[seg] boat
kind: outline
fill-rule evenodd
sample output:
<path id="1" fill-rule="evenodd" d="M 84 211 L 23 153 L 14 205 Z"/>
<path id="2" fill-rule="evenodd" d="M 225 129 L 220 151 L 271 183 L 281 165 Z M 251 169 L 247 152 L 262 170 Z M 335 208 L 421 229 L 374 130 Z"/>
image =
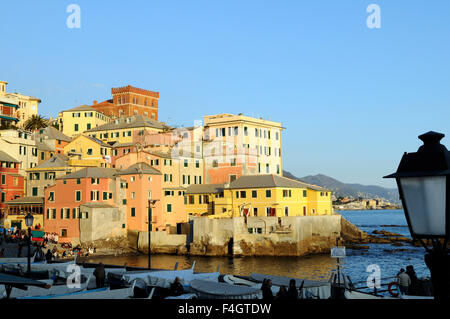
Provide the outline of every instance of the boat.
<path id="1" fill-rule="evenodd" d="M 80 287 L 76 287 L 70 288 L 66 283 L 57 285 L 54 284 L 53 280 L 49 279 L 45 280 L 39 280 L 51 286 L 47 289 L 39 287 L 30 287 L 26 290 L 17 289 L 13 289 L 10 294 L 9 298 L 37 297 L 42 296 L 48 296 L 65 294 L 83 291 L 87 289 L 91 277 L 89 277 L 84 283 L 80 284 Z M 6 299 L 6 291 L 5 287 L 0 286 L 0 296 Z"/>
<path id="2" fill-rule="evenodd" d="M 191 288 L 200 299 L 262 299 L 262 292 L 259 288 L 244 286 L 237 285 L 233 285 L 226 283 L 210 281 L 208 280 L 195 279 L 190 282 Z"/>
<path id="3" fill-rule="evenodd" d="M 17 299 L 123 299 L 130 298 L 134 296 L 134 289 L 135 285 L 134 284 L 130 287 L 118 289 L 110 289 L 110 287 L 91 289 L 75 292 L 51 295 L 47 295 L 34 297 L 23 297 Z"/>

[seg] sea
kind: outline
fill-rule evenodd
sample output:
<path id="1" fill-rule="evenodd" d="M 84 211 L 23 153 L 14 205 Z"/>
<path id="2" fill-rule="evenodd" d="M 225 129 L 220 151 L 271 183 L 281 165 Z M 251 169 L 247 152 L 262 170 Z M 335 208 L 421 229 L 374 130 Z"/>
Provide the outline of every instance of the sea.
<path id="1" fill-rule="evenodd" d="M 189 269 L 195 263 L 194 272 L 214 272 L 218 269 L 221 274 L 247 275 L 257 273 L 286 276 L 296 278 L 326 281 L 330 278 L 331 271 L 337 269 L 337 260 L 328 254 L 324 254 L 301 257 L 218 257 L 186 256 L 160 254 L 151 256 L 151 268 L 162 269 L 174 269 L 175 264 L 178 263 L 178 269 Z M 400 269 L 410 265 L 414 267 L 418 277 L 429 277 L 430 273 L 424 262 L 425 251 L 423 247 L 415 247 L 408 243 L 404 243 L 403 246 L 395 246 L 391 244 L 367 244 L 370 248 L 366 250 L 358 250 L 346 249 L 346 257 L 340 260 L 340 268 L 346 275 L 350 277 L 355 286 L 360 287 L 366 286 L 367 279 L 376 276 L 381 280 L 381 284 L 388 284 Z M 336 211 L 341 215 L 364 231 L 370 234 L 375 230 L 384 230 L 400 234 L 405 237 L 411 238 L 403 210 L 367 210 L 359 211 Z M 91 262 L 97 262 L 101 261 L 105 264 L 123 265 L 125 263 L 129 266 L 148 267 L 148 255 L 137 255 L 135 256 L 93 256 L 82 259 Z"/>

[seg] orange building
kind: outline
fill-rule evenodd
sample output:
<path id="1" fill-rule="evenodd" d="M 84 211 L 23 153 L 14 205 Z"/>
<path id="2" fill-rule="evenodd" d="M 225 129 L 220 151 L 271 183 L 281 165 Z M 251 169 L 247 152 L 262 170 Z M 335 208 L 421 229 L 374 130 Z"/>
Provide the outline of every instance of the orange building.
<path id="1" fill-rule="evenodd" d="M 92 106 L 98 111 L 113 117 L 142 115 L 157 121 L 158 119 L 158 110 L 159 92 L 156 92 L 138 88 L 129 85 L 124 87 L 113 88 L 111 89 L 112 99 L 98 103 L 95 100 Z"/>
<path id="2" fill-rule="evenodd" d="M 152 225 L 160 228 L 161 214 L 161 173 L 146 163 L 139 162 L 123 170 L 120 170 L 116 175 L 120 177 L 121 183 L 126 185 L 126 214 L 127 226 L 128 230 L 143 231 L 148 231 L 148 223 L 149 209 L 151 209 L 152 217 Z M 154 231 L 154 226 L 151 230 Z"/>
<path id="3" fill-rule="evenodd" d="M 57 178 L 56 184 L 45 189 L 45 200 L 44 227 L 46 232 L 59 234 L 59 242 L 72 242 L 73 239 L 80 238 L 80 223 L 79 219 L 88 218 L 90 216 L 83 215 L 80 210 L 80 206 L 87 203 L 100 203 L 114 206 L 116 198 L 119 195 L 113 182 L 116 170 L 109 168 L 91 167 L 93 168 L 84 168 L 73 173 Z"/>

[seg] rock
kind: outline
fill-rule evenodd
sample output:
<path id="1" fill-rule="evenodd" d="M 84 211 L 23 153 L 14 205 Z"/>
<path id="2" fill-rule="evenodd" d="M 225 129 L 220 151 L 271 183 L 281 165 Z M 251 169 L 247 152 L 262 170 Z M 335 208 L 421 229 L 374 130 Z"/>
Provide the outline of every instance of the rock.
<path id="1" fill-rule="evenodd" d="M 375 230 L 371 233 L 376 234 L 378 234 L 386 236 L 403 236 L 400 234 L 394 233 L 383 230 Z"/>
<path id="2" fill-rule="evenodd" d="M 400 242 L 396 242 L 391 245 L 395 246 L 402 246 L 404 245 Z"/>

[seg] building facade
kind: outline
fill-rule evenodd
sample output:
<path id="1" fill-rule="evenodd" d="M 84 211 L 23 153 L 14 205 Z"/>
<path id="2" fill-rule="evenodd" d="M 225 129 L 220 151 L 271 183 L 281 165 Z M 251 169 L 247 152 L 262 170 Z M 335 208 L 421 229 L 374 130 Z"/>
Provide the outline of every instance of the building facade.
<path id="1" fill-rule="evenodd" d="M 74 137 L 86 131 L 111 122 L 111 117 L 105 114 L 100 112 L 96 109 L 90 106 L 86 105 L 82 105 L 77 107 L 67 110 L 60 112 L 58 116 L 58 120 L 59 130 L 64 134 L 69 137 Z"/>

